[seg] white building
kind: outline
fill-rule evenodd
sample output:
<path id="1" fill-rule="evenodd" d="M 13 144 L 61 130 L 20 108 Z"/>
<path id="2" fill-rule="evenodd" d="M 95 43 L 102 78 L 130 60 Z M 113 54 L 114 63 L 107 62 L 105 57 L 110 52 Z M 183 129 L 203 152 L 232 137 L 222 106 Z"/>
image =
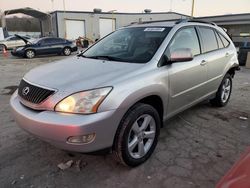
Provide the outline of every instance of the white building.
<path id="1" fill-rule="evenodd" d="M 58 37 L 70 39 L 75 39 L 79 37 L 86 37 L 92 40 L 98 39 L 119 28 L 137 22 L 153 21 L 158 20 L 174 20 L 185 19 L 189 17 L 178 13 L 171 12 L 149 13 L 130 13 L 94 12 L 61 11 L 56 11 L 51 13 L 52 16 L 53 34 Z"/>

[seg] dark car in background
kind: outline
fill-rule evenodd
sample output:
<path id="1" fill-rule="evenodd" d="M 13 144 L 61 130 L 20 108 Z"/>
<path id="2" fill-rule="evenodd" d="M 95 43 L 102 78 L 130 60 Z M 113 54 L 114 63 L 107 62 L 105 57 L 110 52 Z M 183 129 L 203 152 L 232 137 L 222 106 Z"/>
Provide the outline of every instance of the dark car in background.
<path id="1" fill-rule="evenodd" d="M 36 56 L 41 55 L 58 54 L 58 55 L 62 54 L 66 56 L 68 56 L 72 53 L 71 52 L 77 51 L 77 47 L 75 43 L 75 42 L 70 41 L 65 39 L 59 38 L 46 37 L 38 39 L 32 42 L 29 41 L 22 37 L 18 36 L 19 37 L 27 44 L 25 46 L 16 48 L 10 52 L 14 56 L 16 56 L 30 58 L 30 59 L 35 57 Z"/>
<path id="2" fill-rule="evenodd" d="M 247 56 L 250 51 L 250 41 L 245 41 L 247 42 L 234 42 L 235 46 L 238 50 L 237 49 L 238 53 L 238 57 L 239 63 L 241 66 L 245 66 L 246 65 L 247 57 Z"/>

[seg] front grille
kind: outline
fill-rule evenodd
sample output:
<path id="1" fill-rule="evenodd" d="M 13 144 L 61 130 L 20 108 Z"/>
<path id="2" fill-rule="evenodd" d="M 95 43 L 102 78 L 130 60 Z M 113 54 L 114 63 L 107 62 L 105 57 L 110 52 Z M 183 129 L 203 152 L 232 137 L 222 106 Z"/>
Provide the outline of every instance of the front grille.
<path id="1" fill-rule="evenodd" d="M 56 91 L 52 90 L 51 90 L 43 88 L 33 85 L 29 83 L 24 80 L 21 80 L 20 84 L 18 88 L 18 95 L 23 99 L 29 102 L 36 104 L 38 104 L 42 102 L 50 96 Z"/>

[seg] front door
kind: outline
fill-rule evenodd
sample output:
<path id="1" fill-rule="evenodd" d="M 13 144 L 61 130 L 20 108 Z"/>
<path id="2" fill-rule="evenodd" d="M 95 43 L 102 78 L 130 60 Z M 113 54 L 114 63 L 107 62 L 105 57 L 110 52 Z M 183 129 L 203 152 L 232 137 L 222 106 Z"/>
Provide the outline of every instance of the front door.
<path id="1" fill-rule="evenodd" d="M 196 29 L 193 27 L 186 27 L 177 32 L 177 33 L 172 40 L 165 53 L 169 54 L 172 51 L 183 48 L 190 48 L 194 57 L 192 61 L 184 62 L 177 62 L 173 63 L 168 67 L 169 73 L 169 91 L 170 93 L 168 109 L 168 116 L 174 115 L 176 113 L 188 107 L 205 96 L 207 93 L 206 85 L 207 77 L 207 66 L 202 61 L 200 44 L 197 33 Z"/>

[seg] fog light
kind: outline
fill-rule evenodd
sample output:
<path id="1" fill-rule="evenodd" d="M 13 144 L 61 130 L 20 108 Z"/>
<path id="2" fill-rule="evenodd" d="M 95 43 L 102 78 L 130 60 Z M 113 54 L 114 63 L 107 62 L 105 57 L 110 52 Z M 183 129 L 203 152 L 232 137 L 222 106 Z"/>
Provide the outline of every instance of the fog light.
<path id="1" fill-rule="evenodd" d="M 67 142 L 73 144 L 86 144 L 92 142 L 95 138 L 95 133 L 92 133 L 92 134 L 77 136 L 72 136 L 67 139 Z"/>

